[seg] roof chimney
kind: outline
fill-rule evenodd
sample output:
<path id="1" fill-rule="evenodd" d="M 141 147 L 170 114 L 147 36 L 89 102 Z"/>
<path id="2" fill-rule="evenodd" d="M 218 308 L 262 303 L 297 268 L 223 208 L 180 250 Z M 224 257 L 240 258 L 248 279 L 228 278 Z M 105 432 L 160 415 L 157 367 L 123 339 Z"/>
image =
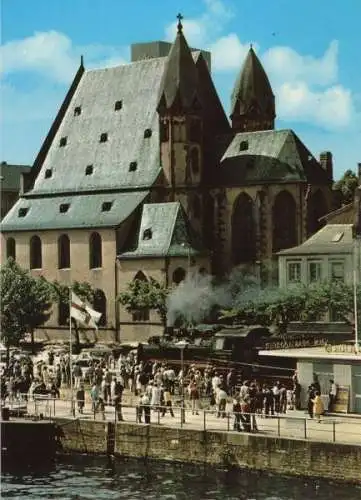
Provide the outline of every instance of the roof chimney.
<path id="1" fill-rule="evenodd" d="M 325 151 L 320 153 L 319 162 L 320 163 L 322 168 L 324 169 L 328 176 L 329 180 L 333 181 L 333 164 L 332 153 L 329 151 Z"/>

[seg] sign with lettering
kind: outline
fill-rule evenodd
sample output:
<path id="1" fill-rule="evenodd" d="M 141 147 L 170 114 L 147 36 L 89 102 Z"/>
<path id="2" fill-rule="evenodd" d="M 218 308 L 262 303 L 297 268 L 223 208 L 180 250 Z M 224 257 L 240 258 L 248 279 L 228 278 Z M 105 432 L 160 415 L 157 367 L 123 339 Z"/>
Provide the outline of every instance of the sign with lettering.
<path id="1" fill-rule="evenodd" d="M 271 342 L 265 344 L 265 350 L 291 349 L 299 348 L 312 347 L 324 347 L 327 343 L 327 339 L 323 338 L 318 338 L 302 336 L 287 338 L 283 338 L 277 341 Z"/>
<path id="2" fill-rule="evenodd" d="M 336 399 L 334 403 L 332 411 L 336 413 L 348 413 L 349 408 L 350 388 L 349 386 L 338 386 L 337 389 Z"/>
<path id="3" fill-rule="evenodd" d="M 343 353 L 356 354 L 356 350 L 354 345 L 350 344 L 344 344 L 334 345 L 328 344 L 324 347 L 328 353 Z"/>

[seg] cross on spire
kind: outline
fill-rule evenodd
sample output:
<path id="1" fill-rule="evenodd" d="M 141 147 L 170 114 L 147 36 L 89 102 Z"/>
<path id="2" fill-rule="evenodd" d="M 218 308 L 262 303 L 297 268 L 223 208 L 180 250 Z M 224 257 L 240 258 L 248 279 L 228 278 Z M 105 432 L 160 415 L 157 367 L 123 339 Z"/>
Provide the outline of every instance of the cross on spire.
<path id="1" fill-rule="evenodd" d="M 177 29 L 178 33 L 181 33 L 183 28 L 182 22 L 183 18 L 182 14 L 180 13 L 179 12 L 177 16 L 176 16 L 178 20 Z"/>

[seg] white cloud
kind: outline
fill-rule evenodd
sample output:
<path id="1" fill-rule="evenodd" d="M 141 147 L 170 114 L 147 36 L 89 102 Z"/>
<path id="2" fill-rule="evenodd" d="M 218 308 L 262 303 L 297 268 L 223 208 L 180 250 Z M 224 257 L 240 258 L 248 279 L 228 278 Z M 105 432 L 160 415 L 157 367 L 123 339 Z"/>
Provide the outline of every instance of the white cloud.
<path id="1" fill-rule="evenodd" d="M 353 107 L 351 91 L 339 85 L 335 85 L 322 91 L 314 91 L 304 82 L 285 82 L 277 90 L 277 114 L 281 119 L 307 122 L 319 125 L 327 129 L 346 127 L 350 124 L 353 114 Z"/>
<path id="2" fill-rule="evenodd" d="M 239 70 L 246 55 L 249 49 L 249 44 L 242 44 L 235 33 L 231 33 L 228 35 L 221 37 L 212 44 L 210 45 L 209 49 L 212 55 L 212 68 L 217 71 Z"/>
<path id="3" fill-rule="evenodd" d="M 50 31 L 46 32 L 37 32 L 32 36 L 19 40 L 9 41 L 0 48 L 0 71 L 2 75 L 8 75 L 15 72 L 22 72 L 26 71 L 40 74 L 48 78 L 61 83 L 68 83 L 73 76 L 80 62 L 80 55 L 84 54 L 87 67 L 105 66 L 107 62 L 113 64 L 111 65 L 125 63 L 124 59 L 116 48 L 99 45 L 91 45 L 83 47 L 74 46 L 70 38 L 64 34 L 56 31 Z"/>
<path id="4" fill-rule="evenodd" d="M 273 47 L 267 50 L 262 58 L 266 69 L 271 78 L 277 80 L 281 79 L 288 82 L 304 81 L 310 84 L 323 85 L 328 85 L 336 82 L 338 77 L 338 42 L 333 40 L 322 57 L 318 58 L 308 55 L 302 55 L 298 53 L 293 49 L 289 47 Z"/>

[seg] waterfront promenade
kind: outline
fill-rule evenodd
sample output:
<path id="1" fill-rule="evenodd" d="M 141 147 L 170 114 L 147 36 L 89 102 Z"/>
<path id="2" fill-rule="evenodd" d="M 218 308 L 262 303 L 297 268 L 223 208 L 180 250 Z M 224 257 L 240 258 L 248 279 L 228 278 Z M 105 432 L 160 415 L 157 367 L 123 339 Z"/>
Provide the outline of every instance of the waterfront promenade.
<path id="1" fill-rule="evenodd" d="M 361 446 L 361 418 L 350 416 L 336 415 L 324 416 L 320 423 L 310 418 L 302 411 L 290 411 L 285 415 L 278 415 L 267 418 L 261 415 L 256 415 L 257 432 L 262 435 L 327 442 L 347 443 Z M 62 399 L 38 398 L 34 401 L 12 403 L 12 413 L 20 415 L 26 411 L 27 417 L 41 417 L 45 419 L 64 418 L 77 418 L 87 420 L 99 420 L 115 421 L 116 417 L 114 407 L 106 405 L 104 413 L 99 412 L 93 414 L 90 401 L 86 399 L 84 412 L 80 415 L 75 407 L 75 412 L 72 413 L 72 407 L 70 399 Z M 181 416 L 181 408 L 177 406 L 173 407 L 174 417 L 168 412 L 163 417 L 160 411 L 151 410 L 151 424 L 177 428 L 178 427 L 191 430 L 234 432 L 233 428 L 234 416 L 232 412 L 232 403 L 227 403 L 226 416 L 218 418 L 216 412 L 207 410 L 200 410 L 195 415 L 186 404 L 183 420 Z M 128 397 L 124 399 L 129 403 L 122 406 L 122 416 L 124 421 L 128 423 L 137 423 L 137 410 L 134 398 Z"/>

